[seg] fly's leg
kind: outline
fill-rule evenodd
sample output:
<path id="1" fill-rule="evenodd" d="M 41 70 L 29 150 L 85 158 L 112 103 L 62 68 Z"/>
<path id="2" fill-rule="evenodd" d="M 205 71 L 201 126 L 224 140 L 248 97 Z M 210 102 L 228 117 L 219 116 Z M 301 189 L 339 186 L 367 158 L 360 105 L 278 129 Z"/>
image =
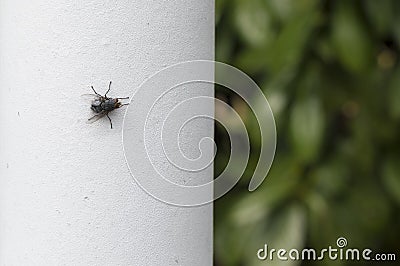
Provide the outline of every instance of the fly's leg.
<path id="1" fill-rule="evenodd" d="M 105 94 L 105 98 L 108 98 L 107 95 L 111 88 L 112 81 L 110 81 L 108 90 L 107 91 Z"/>
<path id="2" fill-rule="evenodd" d="M 111 129 L 113 129 L 112 121 L 107 112 L 106 114 L 107 118 L 108 118 L 110 123 Z"/>
<path id="3" fill-rule="evenodd" d="M 115 98 L 118 100 L 127 100 L 130 98 L 128 97 L 125 97 L 121 98 Z M 124 103 L 126 104 L 121 104 L 120 107 L 125 106 L 130 104 L 128 103 Z"/>
<path id="4" fill-rule="evenodd" d="M 122 100 L 129 99 L 129 97 L 125 97 L 121 98 L 117 98 L 115 99 Z"/>

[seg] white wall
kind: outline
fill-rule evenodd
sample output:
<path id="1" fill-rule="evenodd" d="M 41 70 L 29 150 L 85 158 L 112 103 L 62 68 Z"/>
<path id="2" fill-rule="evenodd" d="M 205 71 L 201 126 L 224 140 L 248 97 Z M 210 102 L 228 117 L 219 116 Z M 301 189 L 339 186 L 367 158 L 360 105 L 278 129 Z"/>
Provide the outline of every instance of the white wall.
<path id="1" fill-rule="evenodd" d="M 167 205 L 154 199 L 141 190 L 131 177 L 123 156 L 121 137 L 123 110 L 117 110 L 112 116 L 115 130 L 111 130 L 106 119 L 91 125 L 84 123 L 90 113 L 79 97 L 84 93 L 90 93 L 89 85 L 93 85 L 101 92 L 105 91 L 109 80 L 114 81 L 110 96 L 128 96 L 149 76 L 164 67 L 184 60 L 197 59 L 214 59 L 214 0 L 130 1 L 106 1 L 0 0 L 0 265 L 212 265 L 212 205 L 195 208 L 180 208 Z M 209 126 L 190 135 L 195 139 L 203 135 L 213 136 Z"/>

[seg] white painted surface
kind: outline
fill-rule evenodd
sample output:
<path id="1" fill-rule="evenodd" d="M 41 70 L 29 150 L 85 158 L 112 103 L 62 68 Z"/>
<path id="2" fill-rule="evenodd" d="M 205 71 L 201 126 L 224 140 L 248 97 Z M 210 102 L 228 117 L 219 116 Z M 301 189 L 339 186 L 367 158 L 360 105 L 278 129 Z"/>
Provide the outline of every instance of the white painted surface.
<path id="1" fill-rule="evenodd" d="M 212 205 L 195 208 L 182 208 L 170 206 L 155 200 L 140 189 L 133 181 L 125 164 L 121 140 L 123 111 L 119 110 L 112 115 L 115 130 L 110 130 L 106 119 L 91 125 L 84 123 L 89 114 L 79 95 L 90 92 L 89 85 L 93 85 L 101 92 L 105 91 L 109 80 L 114 81 L 110 96 L 127 96 L 149 76 L 164 67 L 184 60 L 199 59 L 214 59 L 214 0 L 132 1 L 106 1 L 0 0 L 0 265 L 212 265 Z M 197 140 L 199 136 L 213 136 L 209 126 L 185 136 Z"/>

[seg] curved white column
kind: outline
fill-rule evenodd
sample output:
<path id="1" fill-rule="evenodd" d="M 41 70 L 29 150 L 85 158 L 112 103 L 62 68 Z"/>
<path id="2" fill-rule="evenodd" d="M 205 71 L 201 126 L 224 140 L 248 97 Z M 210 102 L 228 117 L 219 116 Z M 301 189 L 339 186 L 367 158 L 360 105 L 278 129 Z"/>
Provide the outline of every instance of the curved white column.
<path id="1" fill-rule="evenodd" d="M 114 129 L 110 130 L 107 118 L 90 125 L 84 123 L 90 113 L 80 99 L 81 94 L 91 92 L 89 85 L 93 85 L 101 94 L 105 91 L 109 81 L 113 81 L 110 96 L 128 96 L 150 75 L 168 65 L 191 59 L 214 59 L 214 0 L 132 1 L 106 1 L 0 0 L 0 265 L 212 265 L 212 205 L 193 208 L 179 208 L 161 203 L 143 192 L 133 180 L 125 163 L 122 147 L 121 134 L 124 109 L 112 113 Z M 213 136 L 210 127 L 201 128 L 187 136 L 197 140 L 199 136 Z M 211 172 L 206 178 L 212 179 Z"/>

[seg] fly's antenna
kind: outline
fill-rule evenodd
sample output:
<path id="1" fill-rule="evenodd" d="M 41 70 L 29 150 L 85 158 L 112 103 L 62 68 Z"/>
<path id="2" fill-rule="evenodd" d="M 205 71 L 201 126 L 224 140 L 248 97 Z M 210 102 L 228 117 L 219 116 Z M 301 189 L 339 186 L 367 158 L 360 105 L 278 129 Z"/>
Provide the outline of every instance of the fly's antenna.
<path id="1" fill-rule="evenodd" d="M 105 98 L 108 98 L 107 95 L 111 88 L 112 81 L 110 81 L 108 90 L 107 91 L 105 94 Z"/>
<path id="2" fill-rule="evenodd" d="M 97 96 L 101 96 L 101 95 L 97 93 L 93 86 L 91 86 L 91 88 Z"/>

